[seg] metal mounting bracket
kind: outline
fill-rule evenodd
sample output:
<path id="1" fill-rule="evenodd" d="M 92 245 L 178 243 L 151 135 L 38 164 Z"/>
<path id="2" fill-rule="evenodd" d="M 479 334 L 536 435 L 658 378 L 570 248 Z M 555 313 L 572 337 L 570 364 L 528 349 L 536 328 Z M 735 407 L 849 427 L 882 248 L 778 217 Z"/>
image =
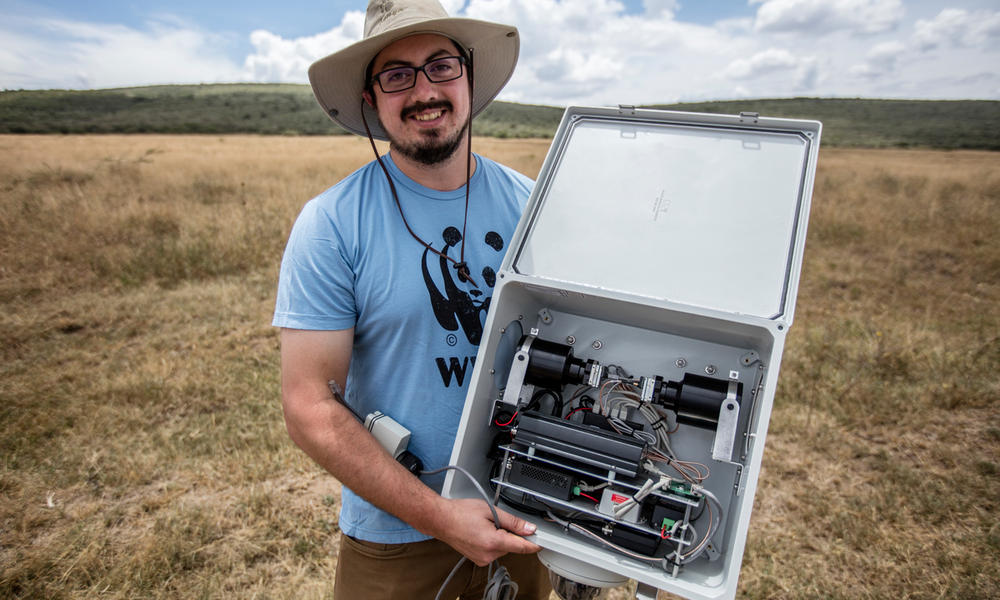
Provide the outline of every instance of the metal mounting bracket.
<path id="1" fill-rule="evenodd" d="M 738 382 L 730 379 L 725 400 L 721 403 L 716 433 L 712 451 L 713 460 L 727 462 L 731 461 L 739 419 L 740 406 L 737 398 Z"/>
<path id="2" fill-rule="evenodd" d="M 635 600 L 656 600 L 658 593 L 657 589 L 645 583 L 637 582 L 635 596 Z"/>
<path id="3" fill-rule="evenodd" d="M 534 386 L 523 384 L 529 360 L 529 351 L 537 333 L 537 329 L 532 329 L 532 334 L 526 337 L 524 341 L 515 354 L 502 399 L 504 403 L 517 406 L 525 399 L 529 399 L 534 390 Z"/>

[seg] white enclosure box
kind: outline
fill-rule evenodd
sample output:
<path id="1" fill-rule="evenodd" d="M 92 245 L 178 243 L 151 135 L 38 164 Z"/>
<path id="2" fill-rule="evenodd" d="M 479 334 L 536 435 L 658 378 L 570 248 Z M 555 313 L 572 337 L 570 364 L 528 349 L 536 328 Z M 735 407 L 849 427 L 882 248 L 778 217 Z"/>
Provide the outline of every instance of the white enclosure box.
<path id="1" fill-rule="evenodd" d="M 494 493 L 500 507 L 536 523 L 545 563 L 582 583 L 611 585 L 620 576 L 688 598 L 732 598 L 735 594 L 785 338 L 793 316 L 821 131 L 819 122 L 650 110 L 571 107 L 566 111 L 498 276 L 452 458 Z M 442 493 L 448 497 L 477 497 L 472 484 L 449 473 Z"/>

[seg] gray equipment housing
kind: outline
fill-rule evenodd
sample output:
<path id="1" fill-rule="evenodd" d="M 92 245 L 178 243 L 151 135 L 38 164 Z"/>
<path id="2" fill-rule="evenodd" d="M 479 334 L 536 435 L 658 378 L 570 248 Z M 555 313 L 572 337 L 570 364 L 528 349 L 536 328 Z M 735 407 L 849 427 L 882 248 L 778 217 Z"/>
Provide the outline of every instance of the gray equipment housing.
<path id="1" fill-rule="evenodd" d="M 525 391 L 509 389 L 518 376 L 511 368 L 521 332 L 571 346 L 578 358 L 627 367 L 629 372 L 678 380 L 689 372 L 741 383 L 740 409 L 728 417 L 720 415 L 717 431 L 679 424 L 669 443 L 680 458 L 709 465 L 712 473 L 702 484 L 723 506 L 722 520 L 706 554 L 676 569 L 632 558 L 530 514 L 520 515 L 539 526 L 533 538 L 548 556 L 560 555 L 595 570 L 637 580 L 641 589 L 658 588 L 691 599 L 734 598 L 785 339 L 794 312 L 821 131 L 820 122 L 759 117 L 755 114 L 717 115 L 639 109 L 570 107 L 565 113 L 500 270 L 451 460 L 489 486 L 494 462 L 487 457 L 494 436 L 490 429 L 497 403 L 514 403 Z M 445 497 L 477 497 L 472 485 L 449 474 L 442 489 Z"/>

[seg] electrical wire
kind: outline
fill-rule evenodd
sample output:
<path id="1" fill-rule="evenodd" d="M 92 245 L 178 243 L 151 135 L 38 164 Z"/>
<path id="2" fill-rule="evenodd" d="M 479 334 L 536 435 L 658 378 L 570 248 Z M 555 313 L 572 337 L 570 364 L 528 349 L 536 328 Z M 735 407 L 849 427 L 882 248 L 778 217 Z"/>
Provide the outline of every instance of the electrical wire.
<path id="1" fill-rule="evenodd" d="M 515 411 L 507 422 L 503 423 L 499 423 L 499 419 L 495 419 L 494 423 L 500 427 L 506 427 L 512 424 L 514 420 L 518 415 L 518 411 Z"/>
<path id="2" fill-rule="evenodd" d="M 466 557 L 462 556 L 449 573 L 439 589 L 435 597 L 435 600 L 441 600 L 441 596 L 448 585 L 466 561 Z"/>
<path id="3" fill-rule="evenodd" d="M 580 385 L 566 401 L 567 406 L 572 406 L 573 402 L 579 398 L 580 402 L 580 406 L 593 406 L 594 401 L 591 397 L 586 395 L 585 393 L 595 388 L 588 385 Z"/>
<path id="4" fill-rule="evenodd" d="M 601 414 L 608 414 L 605 408 L 605 399 L 617 386 L 630 386 L 629 382 L 618 379 L 607 379 L 599 386 L 598 397 L 598 404 Z"/>
<path id="5" fill-rule="evenodd" d="M 547 388 L 539 390 L 533 394 L 528 405 L 536 405 L 540 408 L 540 403 L 539 401 L 543 396 L 548 395 L 553 399 L 553 405 L 551 411 L 552 416 L 559 418 L 562 416 L 563 408 L 563 401 L 562 396 L 559 392 Z"/>
<path id="6" fill-rule="evenodd" d="M 513 581 L 505 568 L 494 560 L 490 564 L 488 575 L 488 580 L 483 600 L 514 600 L 517 594 L 518 588 L 517 583 Z M 490 509 L 495 526 L 500 530 L 500 521 L 496 508 L 477 479 L 466 469 L 457 465 L 448 465 L 437 469 L 421 471 L 420 475 L 433 475 L 449 470 L 453 470 L 464 475 L 473 485 L 476 490 L 483 498 Z M 463 555 L 438 590 L 435 600 L 439 600 L 445 589 L 467 559 Z"/>
<path id="7" fill-rule="evenodd" d="M 667 431 L 663 425 L 667 418 L 654 407 L 647 403 L 640 401 L 639 395 L 633 392 L 626 391 L 608 400 L 608 411 L 610 412 L 617 408 L 623 407 L 628 408 L 635 408 L 637 413 L 648 423 L 655 433 L 656 439 L 652 445 L 660 449 L 662 454 L 673 459 L 677 459 L 670 444 L 669 434 L 677 429 Z"/>
<path id="8" fill-rule="evenodd" d="M 709 542 L 717 533 L 721 529 L 724 515 L 721 503 L 715 495 L 710 491 L 698 485 L 696 491 L 704 496 L 708 502 L 707 506 L 709 511 L 710 528 L 702 542 L 691 553 L 682 556 L 683 560 L 691 560 L 698 557 L 703 553 Z M 713 505 L 715 506 L 715 511 L 711 510 Z"/>
<path id="9" fill-rule="evenodd" d="M 586 535 L 607 546 L 627 556 L 640 560 L 650 562 L 661 562 L 662 558 L 645 556 L 634 552 L 606 539 L 584 527 L 568 520 L 564 520 L 557 517 L 549 510 L 547 514 L 547 519 L 560 525 L 565 529 Z"/>
<path id="10" fill-rule="evenodd" d="M 709 478 L 710 471 L 707 465 L 692 461 L 682 461 L 665 455 L 653 449 L 646 451 L 646 457 L 653 461 L 663 462 L 674 468 L 684 479 L 693 484 L 699 484 Z M 662 475 L 665 473 L 650 464 L 647 468 Z"/>

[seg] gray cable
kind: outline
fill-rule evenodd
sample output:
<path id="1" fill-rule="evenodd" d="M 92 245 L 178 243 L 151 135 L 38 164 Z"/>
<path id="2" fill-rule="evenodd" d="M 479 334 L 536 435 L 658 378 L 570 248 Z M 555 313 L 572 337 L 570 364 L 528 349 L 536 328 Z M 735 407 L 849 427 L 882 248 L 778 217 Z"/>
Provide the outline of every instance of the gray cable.
<path id="1" fill-rule="evenodd" d="M 420 471 L 420 475 L 434 475 L 449 470 L 453 470 L 463 474 L 474 486 L 479 494 L 482 496 L 491 510 L 496 528 L 500 528 L 499 522 L 500 520 L 497 512 L 489 497 L 481 485 L 470 472 L 462 467 L 455 465 L 448 465 L 437 469 L 431 470 Z"/>
<path id="2" fill-rule="evenodd" d="M 709 524 L 709 529 L 702 543 L 695 549 L 694 553 L 690 556 L 683 557 L 684 561 L 692 560 L 701 556 L 711 541 L 722 527 L 724 514 L 721 503 L 715 495 L 710 491 L 702 486 L 698 486 L 696 491 L 702 494 L 706 499 L 706 501 L 712 502 L 715 507 L 717 513 Z"/>
<path id="3" fill-rule="evenodd" d="M 462 556 L 452 569 L 451 571 L 442 584 L 436 596 L 435 595 L 435 600 L 441 600 L 441 596 L 444 592 L 445 589 L 454 577 L 460 568 L 465 562 L 467 560 L 466 557 Z"/>
<path id="4" fill-rule="evenodd" d="M 561 519 L 555 516 L 551 511 L 547 511 L 547 517 L 567 530 L 571 530 L 586 535 L 607 546 L 623 554 L 639 560 L 650 562 L 660 562 L 662 559 L 654 557 L 650 557 L 638 554 L 620 546 L 592 532 L 576 523 Z"/>
<path id="5" fill-rule="evenodd" d="M 507 569 L 494 560 L 490 563 L 488 579 L 484 593 L 483 600 L 515 600 L 518 590 L 518 584 L 511 579 Z M 437 469 L 421 471 L 419 475 L 433 475 L 449 470 L 453 470 L 463 474 L 474 486 L 478 493 L 483 497 L 491 511 L 495 526 L 500 530 L 500 520 L 495 507 L 483 488 L 471 473 L 462 467 L 455 465 L 448 465 Z M 440 600 L 445 589 L 467 559 L 463 556 L 456 564 L 442 584 L 434 600 Z"/>

